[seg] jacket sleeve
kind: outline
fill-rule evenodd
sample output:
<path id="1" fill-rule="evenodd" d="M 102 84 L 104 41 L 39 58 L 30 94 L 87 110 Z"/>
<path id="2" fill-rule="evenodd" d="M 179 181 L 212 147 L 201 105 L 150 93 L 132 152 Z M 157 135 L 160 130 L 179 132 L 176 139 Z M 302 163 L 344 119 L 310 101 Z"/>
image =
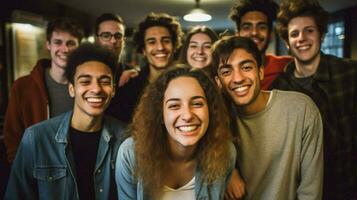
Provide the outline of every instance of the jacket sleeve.
<path id="1" fill-rule="evenodd" d="M 38 199 L 38 193 L 36 181 L 33 177 L 33 154 L 31 146 L 33 146 L 33 141 L 31 137 L 31 129 L 27 129 L 24 137 L 19 147 L 18 152 L 12 166 L 12 170 L 9 179 L 5 195 L 5 199 L 25 199 L 29 200 L 34 199 Z"/>
<path id="2" fill-rule="evenodd" d="M 123 142 L 119 149 L 119 150 L 116 161 L 116 165 L 115 176 L 117 187 L 118 194 L 118 198 L 121 200 L 132 200 L 137 199 L 137 183 L 134 172 L 135 166 L 135 159 L 134 148 L 135 146 L 132 138 L 129 138 Z"/>
<path id="3" fill-rule="evenodd" d="M 318 200 L 322 199 L 323 175 L 323 130 L 321 117 L 319 112 L 317 108 L 311 109 L 307 109 L 316 111 L 312 113 L 307 113 L 306 116 L 311 116 L 311 119 L 305 120 L 306 126 L 304 127 L 304 131 L 302 140 L 301 155 L 301 164 L 300 169 L 301 179 L 297 189 L 297 199 L 306 200 Z"/>
<path id="4" fill-rule="evenodd" d="M 21 103 L 20 99 L 21 97 L 19 92 L 21 91 L 20 85 L 15 81 L 11 90 L 8 103 L 6 114 L 5 116 L 3 132 L 4 136 L 4 142 L 6 146 L 7 150 L 7 156 L 9 163 L 10 161 L 11 164 L 15 157 L 17 149 L 19 145 L 25 129 L 21 112 L 21 106 L 20 108 Z"/>

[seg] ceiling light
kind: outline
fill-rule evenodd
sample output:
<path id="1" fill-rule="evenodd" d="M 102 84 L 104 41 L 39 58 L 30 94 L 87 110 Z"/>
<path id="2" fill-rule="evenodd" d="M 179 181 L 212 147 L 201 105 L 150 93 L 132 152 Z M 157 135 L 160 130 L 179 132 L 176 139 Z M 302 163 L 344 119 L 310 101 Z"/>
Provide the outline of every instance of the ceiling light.
<path id="1" fill-rule="evenodd" d="M 200 8 L 199 4 L 199 0 L 196 0 L 196 5 L 194 9 L 190 11 L 190 12 L 183 17 L 185 21 L 198 22 L 208 21 L 212 19 L 213 18 L 202 9 Z"/>

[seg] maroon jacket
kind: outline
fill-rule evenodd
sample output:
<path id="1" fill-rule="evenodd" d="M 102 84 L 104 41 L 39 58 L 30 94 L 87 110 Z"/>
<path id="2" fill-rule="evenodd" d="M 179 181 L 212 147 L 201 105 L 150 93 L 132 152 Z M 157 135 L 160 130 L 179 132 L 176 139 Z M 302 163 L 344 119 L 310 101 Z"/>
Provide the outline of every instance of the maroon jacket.
<path id="1" fill-rule="evenodd" d="M 3 133 L 4 135 L 4 142 L 7 148 L 7 156 L 10 163 L 15 159 L 16 152 L 24 132 L 26 128 L 34 124 L 49 118 L 49 110 L 48 95 L 45 82 L 45 68 L 51 66 L 51 60 L 45 59 L 40 59 L 30 74 L 19 78 L 13 83 L 12 88 L 10 92 L 8 105 L 5 117 Z"/>

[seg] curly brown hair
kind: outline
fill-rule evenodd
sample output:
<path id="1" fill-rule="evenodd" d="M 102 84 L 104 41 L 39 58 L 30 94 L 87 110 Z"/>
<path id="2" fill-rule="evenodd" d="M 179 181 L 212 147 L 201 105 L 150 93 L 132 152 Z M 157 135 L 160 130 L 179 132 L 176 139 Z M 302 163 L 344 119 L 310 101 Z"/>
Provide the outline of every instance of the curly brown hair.
<path id="1" fill-rule="evenodd" d="M 141 54 L 145 46 L 144 37 L 145 39 L 145 31 L 149 28 L 155 26 L 159 26 L 167 28 L 170 33 L 172 42 L 175 49 L 176 50 L 180 48 L 182 42 L 182 38 L 184 34 L 182 31 L 181 26 L 177 19 L 170 15 L 165 13 L 157 13 L 151 12 L 153 13 L 148 14 L 145 19 L 141 22 L 139 24 L 137 30 L 135 30 L 133 37 L 133 41 L 135 42 L 136 46 L 136 51 Z"/>
<path id="2" fill-rule="evenodd" d="M 329 13 L 323 9 L 320 5 L 318 1 L 314 0 L 286 0 L 280 4 L 280 10 L 277 17 L 277 30 L 281 38 L 286 42 L 288 42 L 288 25 L 291 20 L 296 17 L 311 17 L 313 18 L 321 36 L 325 33 L 327 33 L 327 28 L 329 17 Z"/>
<path id="3" fill-rule="evenodd" d="M 163 113 L 163 102 L 164 94 L 169 83 L 174 79 L 180 77 L 191 77 L 197 80 L 204 91 L 206 96 L 209 112 L 209 124 L 206 133 L 199 142 L 195 154 L 198 168 L 202 174 L 202 181 L 209 184 L 213 183 L 216 180 L 225 176 L 227 172 L 231 158 L 229 148 L 229 144 L 232 139 L 231 133 L 229 129 L 229 121 L 227 113 L 217 88 L 211 79 L 200 69 L 192 69 L 187 65 L 183 67 L 175 67 L 170 70 L 165 72 L 153 83 L 147 87 L 142 97 L 134 115 L 132 124 L 128 128 L 135 141 L 135 153 L 137 164 L 135 169 L 136 175 L 143 183 L 145 189 L 151 197 L 159 197 L 162 193 L 163 183 L 170 151 L 169 147 L 167 131 L 164 124 Z"/>

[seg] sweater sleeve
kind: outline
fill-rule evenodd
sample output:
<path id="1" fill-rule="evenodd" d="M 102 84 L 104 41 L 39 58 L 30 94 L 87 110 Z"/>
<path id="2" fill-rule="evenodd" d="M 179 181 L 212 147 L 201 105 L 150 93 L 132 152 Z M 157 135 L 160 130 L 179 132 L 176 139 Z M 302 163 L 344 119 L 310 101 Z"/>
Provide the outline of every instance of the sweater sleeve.
<path id="1" fill-rule="evenodd" d="M 305 125 L 302 139 L 301 156 L 301 165 L 300 169 L 301 179 L 297 189 L 297 199 L 308 200 L 318 200 L 322 199 L 323 175 L 323 133 L 322 122 L 320 114 L 316 106 L 307 108 L 307 112 L 313 112 L 305 115 L 312 118 L 305 119 Z"/>
<path id="2" fill-rule="evenodd" d="M 4 142 L 6 146 L 7 150 L 7 156 L 9 163 L 10 161 L 11 164 L 15 157 L 17 149 L 19 145 L 23 135 L 25 129 L 24 125 L 24 121 L 21 112 L 20 101 L 21 103 L 21 96 L 19 92 L 21 90 L 19 82 L 15 81 L 12 88 L 10 92 L 9 100 L 6 113 L 5 116 L 3 132 L 4 136 Z"/>

